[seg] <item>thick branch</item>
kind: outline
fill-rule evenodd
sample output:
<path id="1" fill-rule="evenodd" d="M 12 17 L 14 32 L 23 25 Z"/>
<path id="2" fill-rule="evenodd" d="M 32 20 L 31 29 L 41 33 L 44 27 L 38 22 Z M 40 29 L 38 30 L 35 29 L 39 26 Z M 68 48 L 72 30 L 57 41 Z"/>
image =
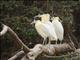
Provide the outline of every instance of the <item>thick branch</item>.
<path id="1" fill-rule="evenodd" d="M 17 42 L 19 47 L 23 47 L 23 50 L 24 52 L 17 53 L 16 55 L 9 59 L 10 60 L 10 59 L 14 60 L 15 59 L 19 56 L 25 52 L 26 53 L 28 54 L 26 55 L 24 56 L 26 56 L 30 59 L 35 60 L 36 57 L 42 53 L 44 53 L 48 55 L 53 55 L 66 52 L 73 51 L 73 49 L 70 45 L 66 43 L 62 44 L 59 44 L 55 45 L 57 44 L 45 45 L 39 44 L 35 45 L 35 47 L 31 49 L 30 49 L 25 45 L 14 31 L 9 27 L 5 25 L 4 25 L 3 29 L 0 33 L 1 35 L 0 36 L 3 35 L 8 31 L 9 31 L 14 39 L 15 42 Z M 79 52 L 80 50 L 80 49 L 78 50 Z"/>
<path id="2" fill-rule="evenodd" d="M 6 25 L 2 24 L 3 27 L 1 33 L 0 31 L 0 36 L 4 35 L 8 30 L 8 27 Z"/>
<path id="3" fill-rule="evenodd" d="M 15 37 L 15 41 L 19 44 L 18 46 L 23 48 L 24 52 L 28 53 L 27 52 L 31 50 L 22 42 L 22 41 L 14 31 L 9 27 L 8 26 L 8 30 L 11 34 L 14 39 Z"/>
<path id="4" fill-rule="evenodd" d="M 72 51 L 73 50 L 70 46 L 69 44 L 65 43 L 63 44 L 59 44 L 55 45 L 57 44 L 52 45 L 48 45 L 44 46 L 44 47 L 43 51 L 47 54 L 49 55 L 53 55 L 65 52 Z"/>
<path id="5" fill-rule="evenodd" d="M 31 51 L 26 54 L 25 55 L 22 59 L 23 60 L 25 60 L 30 59 L 35 60 L 35 57 L 36 59 L 39 55 L 44 54 L 49 56 L 52 55 L 54 56 L 56 54 L 65 53 L 66 51 L 66 53 L 70 51 L 73 51 L 73 47 L 72 49 L 69 44 L 64 43 L 64 44 L 50 45 L 46 45 L 38 44 L 33 47 L 35 48 L 30 49 Z M 78 49 L 73 52 L 77 53 L 80 53 L 80 49 Z M 27 57 L 29 58 L 26 58 Z"/>
<path id="6" fill-rule="evenodd" d="M 9 60 L 15 60 L 16 59 L 23 54 L 24 54 L 24 51 L 19 51 L 19 52 L 15 54 L 15 55 L 8 59 Z"/>
<path id="7" fill-rule="evenodd" d="M 26 54 L 21 60 L 30 60 L 26 58 Z"/>
<path id="8" fill-rule="evenodd" d="M 29 59 L 35 60 L 36 57 L 42 53 L 46 54 L 47 55 L 53 55 L 66 52 L 73 51 L 73 49 L 69 46 L 71 45 L 65 43 L 63 44 L 59 44 L 55 45 L 57 44 L 52 45 L 54 44 L 50 45 L 45 45 L 37 44 L 32 50 L 31 48 L 32 52 L 31 50 L 27 55 Z"/>
<path id="9" fill-rule="evenodd" d="M 17 43 L 19 47 L 23 47 L 23 49 L 26 53 L 30 51 L 30 50 L 21 40 L 15 32 L 8 26 L 3 24 L 3 29 L 0 33 L 0 36 L 4 35 L 8 30 L 10 32 L 12 36 L 10 37 L 13 37 L 15 42 L 16 42 L 16 45 Z"/>

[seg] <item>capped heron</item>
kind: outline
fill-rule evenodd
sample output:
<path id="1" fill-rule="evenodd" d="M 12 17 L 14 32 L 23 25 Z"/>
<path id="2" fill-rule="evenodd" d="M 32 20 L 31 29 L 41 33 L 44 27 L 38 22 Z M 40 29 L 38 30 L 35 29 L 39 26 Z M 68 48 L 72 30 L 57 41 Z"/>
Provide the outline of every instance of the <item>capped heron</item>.
<path id="1" fill-rule="evenodd" d="M 52 23 L 49 21 L 45 23 L 44 21 L 41 20 L 43 19 L 39 20 L 41 19 L 37 20 L 39 19 L 35 20 L 34 18 L 34 20 L 31 24 L 35 23 L 35 28 L 40 36 L 44 39 L 43 43 L 44 45 L 44 43 L 48 37 L 49 39 L 48 45 L 49 43 L 50 45 L 51 41 L 56 41 L 57 43 L 57 36 L 55 32 L 55 30 Z M 39 17 L 39 16 L 38 15 L 38 17 Z"/>
<path id="2" fill-rule="evenodd" d="M 53 26 L 54 26 L 57 37 L 59 40 L 61 44 L 64 36 L 64 29 L 60 21 L 59 22 L 60 18 L 58 17 L 53 17 L 51 18 L 52 22 Z"/>

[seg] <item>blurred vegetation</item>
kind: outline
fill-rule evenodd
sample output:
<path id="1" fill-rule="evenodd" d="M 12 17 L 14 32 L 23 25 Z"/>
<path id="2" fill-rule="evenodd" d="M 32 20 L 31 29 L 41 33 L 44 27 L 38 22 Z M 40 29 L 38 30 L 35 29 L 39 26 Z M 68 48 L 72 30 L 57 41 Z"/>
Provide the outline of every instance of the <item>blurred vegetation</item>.
<path id="1" fill-rule="evenodd" d="M 38 14 L 43 12 L 46 13 L 46 12 L 51 14 L 52 16 L 55 15 L 59 16 L 62 20 L 62 21 L 67 23 L 68 24 L 70 23 L 72 26 L 73 30 L 78 30 L 78 37 L 77 34 L 73 33 L 77 36 L 78 40 L 80 36 L 79 37 L 80 31 L 80 20 L 79 22 L 80 17 L 78 20 L 78 25 L 76 21 L 77 21 L 76 16 L 74 19 L 75 13 L 72 13 L 76 10 L 79 10 L 78 13 L 79 11 L 79 15 L 80 13 L 80 1 L 72 1 L 74 0 L 68 1 L 58 1 L 48 0 L 44 1 L 46 0 L 42 1 L 33 1 L 33 0 L 31 1 L 27 0 L 29 1 L 24 1 L 8 0 L 10 1 L 1 0 L 0 3 L 0 22 L 1 22 L 9 26 L 15 31 L 25 44 L 29 46 L 29 47 L 33 47 L 34 45 L 38 43 L 42 43 L 42 39 L 37 33 L 34 27 L 35 26 L 30 25 L 31 21 L 32 21 L 34 16 Z M 1 50 L 0 48 L 1 52 L 1 60 L 5 60 L 12 56 L 14 51 L 18 50 L 20 48 L 17 48 L 14 41 L 12 40 L 15 38 L 11 38 L 11 36 L 7 33 L 6 35 L 1 37 L 0 41 L 2 42 L 0 42 Z"/>

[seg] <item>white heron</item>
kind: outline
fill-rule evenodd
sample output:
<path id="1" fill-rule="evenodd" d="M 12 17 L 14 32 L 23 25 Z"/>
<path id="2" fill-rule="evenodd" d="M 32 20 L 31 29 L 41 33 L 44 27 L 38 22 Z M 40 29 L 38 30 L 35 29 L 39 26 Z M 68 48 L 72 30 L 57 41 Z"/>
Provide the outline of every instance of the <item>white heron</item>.
<path id="1" fill-rule="evenodd" d="M 46 13 L 48 14 L 41 14 L 40 16 L 40 14 L 34 17 L 37 18 L 35 17 L 40 17 L 41 18 L 41 22 L 45 23 L 48 22 L 49 22 L 50 18 L 50 14 Z"/>
<path id="2" fill-rule="evenodd" d="M 57 36 L 55 32 L 55 28 L 54 30 L 53 25 L 48 19 L 48 22 L 45 23 L 44 20 L 41 19 L 41 21 L 39 20 L 34 20 L 32 23 L 32 24 L 35 23 L 35 27 L 39 35 L 42 35 L 40 36 L 44 39 L 43 43 L 44 45 L 44 41 L 45 42 L 48 37 L 49 39 L 49 43 L 48 44 L 52 43 L 50 42 L 52 41 L 56 41 L 57 43 Z M 47 17 L 46 16 L 46 18 L 47 18 Z M 46 19 L 45 18 L 45 20 L 46 20 Z"/>
<path id="3" fill-rule="evenodd" d="M 59 40 L 61 44 L 63 39 L 64 33 L 64 29 L 60 21 L 59 22 L 60 18 L 58 17 L 53 17 L 51 18 L 52 22 L 53 26 L 54 26 L 57 37 Z"/>

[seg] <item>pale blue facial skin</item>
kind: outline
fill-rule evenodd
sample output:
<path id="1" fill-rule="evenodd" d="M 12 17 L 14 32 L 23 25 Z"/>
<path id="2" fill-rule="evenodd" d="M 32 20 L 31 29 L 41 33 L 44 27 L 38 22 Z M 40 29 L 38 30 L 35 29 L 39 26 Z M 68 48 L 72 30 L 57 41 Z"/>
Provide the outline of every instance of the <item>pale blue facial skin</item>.
<path id="1" fill-rule="evenodd" d="M 36 22 L 34 21 L 40 20 L 41 22 L 41 16 L 40 18 L 38 14 L 37 16 L 35 16 L 34 15 L 33 20 L 31 24 L 34 24 Z"/>

